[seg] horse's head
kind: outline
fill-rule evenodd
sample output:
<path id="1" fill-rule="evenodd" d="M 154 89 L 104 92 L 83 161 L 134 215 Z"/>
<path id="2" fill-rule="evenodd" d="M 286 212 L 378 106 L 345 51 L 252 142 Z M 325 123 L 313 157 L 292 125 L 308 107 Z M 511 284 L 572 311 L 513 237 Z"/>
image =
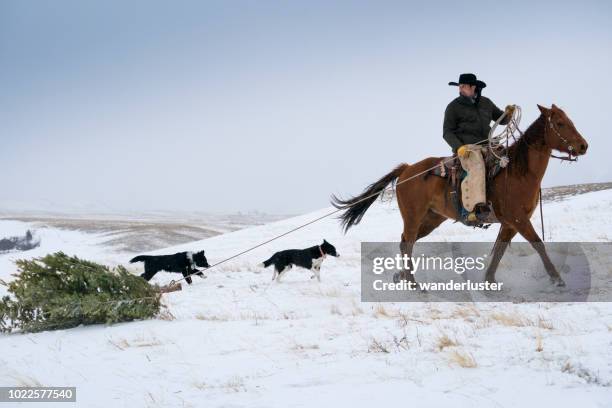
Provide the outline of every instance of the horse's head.
<path id="1" fill-rule="evenodd" d="M 559 108 L 553 103 L 550 109 L 538 105 L 539 110 L 544 117 L 546 129 L 545 132 L 545 142 L 550 148 L 566 153 L 570 156 L 577 156 L 585 154 L 588 148 L 588 144 L 575 127 L 573 123 L 567 116 L 564 111 Z"/>

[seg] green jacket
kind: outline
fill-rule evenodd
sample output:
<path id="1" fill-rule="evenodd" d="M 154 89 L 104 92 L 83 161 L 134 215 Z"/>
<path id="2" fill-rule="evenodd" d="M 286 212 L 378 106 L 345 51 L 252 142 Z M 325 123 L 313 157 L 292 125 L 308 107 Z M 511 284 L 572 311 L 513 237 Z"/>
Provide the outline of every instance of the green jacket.
<path id="1" fill-rule="evenodd" d="M 448 104 L 445 113 L 443 127 L 443 137 L 455 153 L 460 146 L 467 144 L 472 144 L 480 142 L 487 139 L 489 134 L 491 121 L 495 121 L 504 113 L 490 100 L 482 95 L 476 105 L 470 98 L 460 95 Z M 500 123 L 504 125 L 508 122 L 509 118 L 505 117 Z"/>

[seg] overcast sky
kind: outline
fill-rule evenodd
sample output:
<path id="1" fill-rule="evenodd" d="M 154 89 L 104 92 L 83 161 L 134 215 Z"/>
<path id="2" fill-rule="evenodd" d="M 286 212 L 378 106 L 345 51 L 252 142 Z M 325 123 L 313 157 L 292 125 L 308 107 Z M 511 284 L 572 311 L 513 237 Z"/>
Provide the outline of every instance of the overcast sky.
<path id="1" fill-rule="evenodd" d="M 574 165 L 551 162 L 543 186 L 612 180 L 611 143 L 612 7 L 607 1 L 501 2 L 495 7 L 492 2 L 324 1 L 0 1 L 0 6 L 0 175 L 0 200 L 9 205 L 51 202 L 67 206 L 92 204 L 113 210 L 190 210 L 224 212 L 257 210 L 275 213 L 299 213 L 327 206 L 330 193 L 355 194 L 399 163 L 448 154 L 450 149 L 442 138 L 443 111 L 458 91 L 446 84 L 463 72 L 474 72 L 489 85 L 483 92 L 502 108 L 511 102 L 523 106 L 523 129 L 538 116 L 537 103 L 562 107 L 591 146 L 587 155 Z"/>

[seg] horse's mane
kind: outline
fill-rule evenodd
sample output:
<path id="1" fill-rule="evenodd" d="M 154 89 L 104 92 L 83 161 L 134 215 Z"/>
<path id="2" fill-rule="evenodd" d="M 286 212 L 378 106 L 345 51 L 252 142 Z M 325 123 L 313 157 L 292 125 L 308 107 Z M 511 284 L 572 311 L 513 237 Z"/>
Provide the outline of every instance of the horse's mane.
<path id="1" fill-rule="evenodd" d="M 508 156 L 510 160 L 510 169 L 517 172 L 520 175 L 524 175 L 528 169 L 529 146 L 534 145 L 539 145 L 544 143 L 545 125 L 545 119 L 544 115 L 540 115 L 526 130 L 518 140 L 509 147 L 508 152 Z"/>

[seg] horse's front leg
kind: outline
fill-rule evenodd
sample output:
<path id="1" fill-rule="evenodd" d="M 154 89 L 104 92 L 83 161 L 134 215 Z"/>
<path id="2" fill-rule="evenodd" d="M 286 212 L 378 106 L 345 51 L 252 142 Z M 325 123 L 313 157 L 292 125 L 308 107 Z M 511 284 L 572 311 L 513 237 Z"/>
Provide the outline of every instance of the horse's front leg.
<path id="1" fill-rule="evenodd" d="M 522 222 L 518 222 L 513 225 L 524 238 L 529 241 L 541 258 L 544 264 L 546 271 L 550 277 L 551 281 L 558 286 L 565 286 L 565 283 L 554 266 L 546 252 L 544 244 L 528 219 Z"/>
<path id="2" fill-rule="evenodd" d="M 495 274 L 498 267 L 499 263 L 505 252 L 510 242 L 515 235 L 517 231 L 513 228 L 506 225 L 502 225 L 500 229 L 495 243 L 492 252 L 493 256 L 487 269 L 485 277 L 486 277 L 486 281 L 491 283 L 495 282 Z"/>

